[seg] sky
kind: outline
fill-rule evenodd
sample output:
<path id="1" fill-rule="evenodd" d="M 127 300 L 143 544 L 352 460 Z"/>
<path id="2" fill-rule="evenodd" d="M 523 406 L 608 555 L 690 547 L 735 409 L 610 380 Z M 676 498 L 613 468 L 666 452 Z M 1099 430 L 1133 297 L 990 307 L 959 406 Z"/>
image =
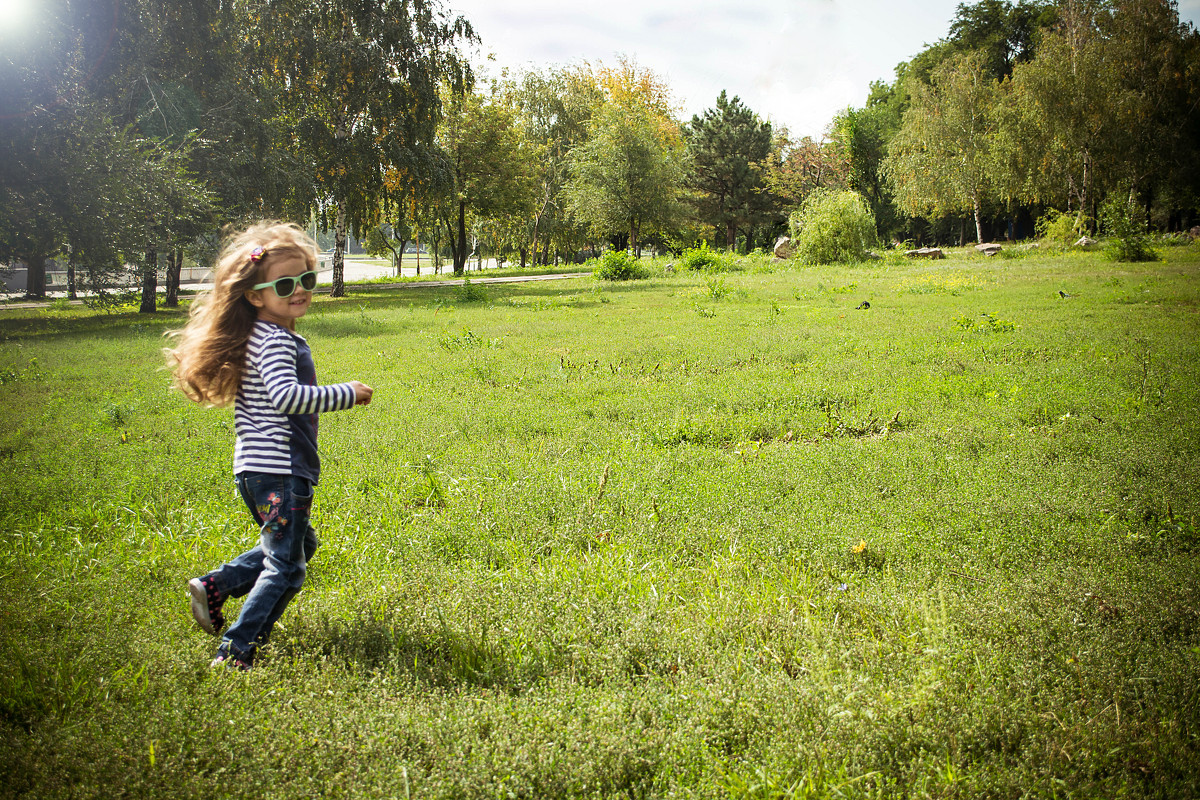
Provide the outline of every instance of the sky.
<path id="1" fill-rule="evenodd" d="M 775 126 L 785 125 L 792 135 L 818 138 L 841 109 L 864 106 L 872 80 L 893 81 L 895 67 L 946 35 L 960 0 L 621 0 L 444 0 L 449 8 L 469 19 L 482 41 L 476 58 L 493 77 L 501 71 L 567 65 L 585 61 L 615 66 L 621 55 L 665 80 L 685 121 L 713 106 L 722 89 Z M 1200 18 L 1200 0 L 1183 0 L 1179 4 L 1181 18 L 1195 25 Z"/>

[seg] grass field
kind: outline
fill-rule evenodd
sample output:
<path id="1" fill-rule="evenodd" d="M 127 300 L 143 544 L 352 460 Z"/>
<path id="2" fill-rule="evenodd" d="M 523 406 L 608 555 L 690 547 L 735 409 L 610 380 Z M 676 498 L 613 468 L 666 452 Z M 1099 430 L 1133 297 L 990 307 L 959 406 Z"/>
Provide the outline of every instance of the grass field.
<path id="1" fill-rule="evenodd" d="M 250 674 L 209 672 L 215 642 L 191 622 L 183 585 L 256 540 L 231 482 L 232 412 L 195 407 L 169 389 L 161 333 L 182 324 L 181 315 L 98 314 L 75 308 L 0 313 L 0 796 L 30 798 L 424 798 L 1193 797 L 1200 794 L 1200 245 L 1167 248 L 1157 264 L 1115 264 L 1094 253 L 987 259 L 962 250 L 937 263 L 890 259 L 860 268 L 802 268 L 749 259 L 729 274 L 674 274 L 655 261 L 653 279 L 613 284 L 587 279 L 484 287 L 360 288 L 345 300 L 318 299 L 302 325 L 324 383 L 359 378 L 377 389 L 370 407 L 322 416 L 323 475 L 314 516 L 324 542 L 269 648 Z"/>

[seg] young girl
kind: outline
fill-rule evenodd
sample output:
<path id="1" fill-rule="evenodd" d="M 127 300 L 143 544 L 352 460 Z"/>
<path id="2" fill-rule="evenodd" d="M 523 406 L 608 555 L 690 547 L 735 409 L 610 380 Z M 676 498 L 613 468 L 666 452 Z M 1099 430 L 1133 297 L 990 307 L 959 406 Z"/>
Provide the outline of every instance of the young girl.
<path id="1" fill-rule="evenodd" d="M 318 387 L 311 352 L 305 340 L 295 333 L 295 322 L 307 312 L 317 277 L 315 243 L 297 225 L 263 221 L 228 239 L 216 265 L 213 288 L 194 303 L 187 326 L 177 332 L 178 346 L 166 352 L 176 386 L 193 401 L 219 406 L 234 404 L 236 435 L 234 471 L 239 492 L 260 529 L 260 544 L 211 572 L 188 582 L 192 614 L 203 630 L 216 636 L 225 625 L 221 609 L 227 598 L 247 595 L 237 621 L 225 632 L 212 665 L 250 669 L 258 649 L 301 586 L 318 540 L 309 524 L 310 508 L 321 468 L 317 446 L 317 414 L 369 403 L 373 389 L 358 381 Z"/>

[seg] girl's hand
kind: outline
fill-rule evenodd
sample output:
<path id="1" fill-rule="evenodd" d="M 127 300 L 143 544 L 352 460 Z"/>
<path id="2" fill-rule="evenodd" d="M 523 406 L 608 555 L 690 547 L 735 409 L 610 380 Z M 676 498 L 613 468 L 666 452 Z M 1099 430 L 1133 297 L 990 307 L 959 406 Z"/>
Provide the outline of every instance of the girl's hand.
<path id="1" fill-rule="evenodd" d="M 355 392 L 355 405 L 365 405 L 369 403 L 373 393 L 373 388 L 358 381 L 349 381 Z"/>

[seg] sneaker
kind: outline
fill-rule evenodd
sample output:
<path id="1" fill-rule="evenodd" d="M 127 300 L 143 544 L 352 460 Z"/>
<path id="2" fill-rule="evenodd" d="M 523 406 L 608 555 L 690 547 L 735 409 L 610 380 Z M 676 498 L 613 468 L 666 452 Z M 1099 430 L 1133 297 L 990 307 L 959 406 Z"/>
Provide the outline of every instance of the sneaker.
<path id="1" fill-rule="evenodd" d="M 221 651 L 217 655 L 210 663 L 210 669 L 217 669 L 219 668 L 230 669 L 244 672 L 252 670 L 252 665 L 243 661 L 228 653 Z"/>
<path id="2" fill-rule="evenodd" d="M 217 635 L 224 626 L 225 622 L 221 609 L 223 602 L 211 579 L 192 578 L 188 583 L 188 590 L 192 615 L 202 630 L 211 635 Z"/>

